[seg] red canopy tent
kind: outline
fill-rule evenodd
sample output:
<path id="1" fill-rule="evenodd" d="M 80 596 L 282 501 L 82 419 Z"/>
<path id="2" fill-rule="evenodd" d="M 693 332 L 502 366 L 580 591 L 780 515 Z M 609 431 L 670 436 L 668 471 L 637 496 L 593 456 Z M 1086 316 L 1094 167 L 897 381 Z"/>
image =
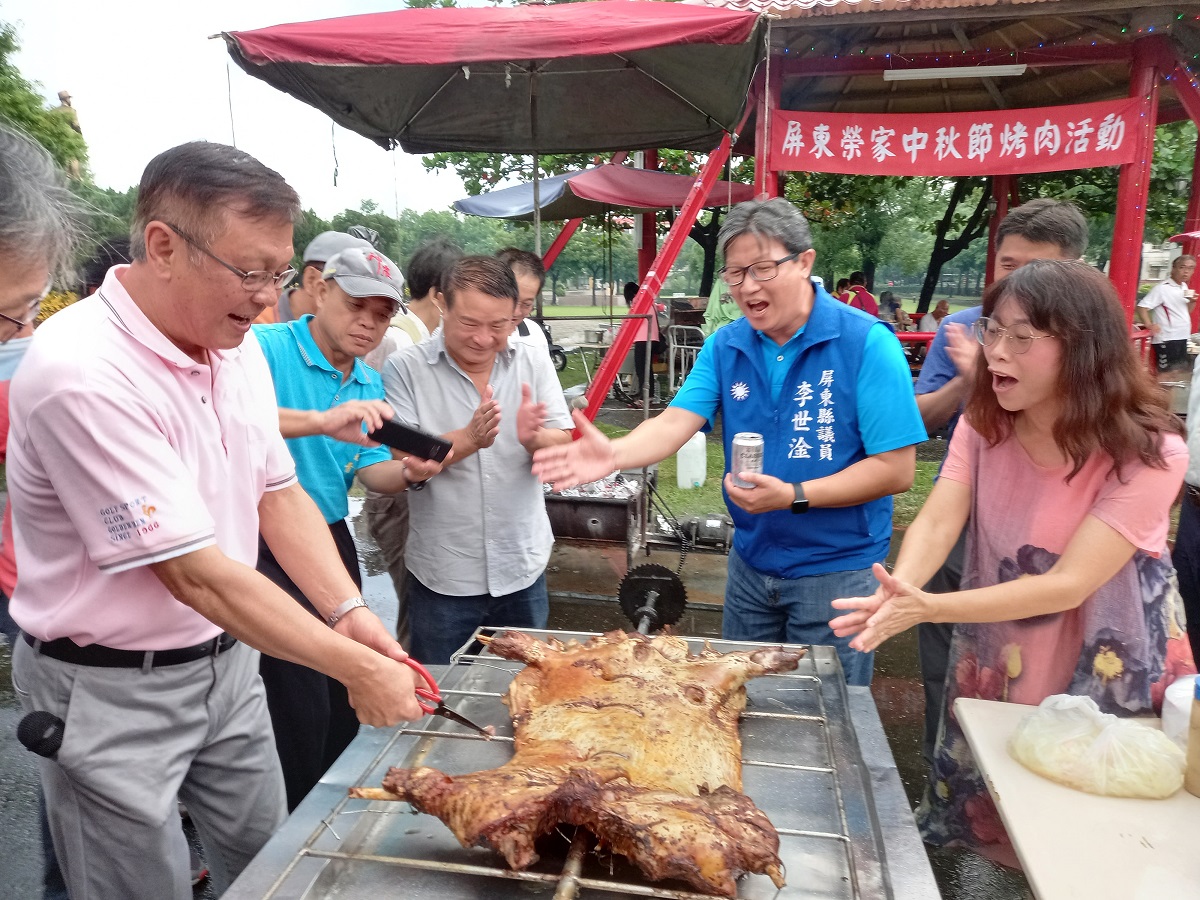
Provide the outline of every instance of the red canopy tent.
<path id="1" fill-rule="evenodd" d="M 456 150 L 537 153 L 669 148 L 713 151 L 630 308 L 630 316 L 645 316 L 730 151 L 729 133 L 742 125 L 752 76 L 764 54 L 766 22 L 755 13 L 635 0 L 600 0 L 584 3 L 508 8 L 450 8 L 410 9 L 222 34 L 232 58 L 248 73 L 327 113 L 338 123 L 383 145 L 416 153 Z M 588 414 L 593 417 L 633 340 L 635 319 L 628 317 L 590 388 Z"/>

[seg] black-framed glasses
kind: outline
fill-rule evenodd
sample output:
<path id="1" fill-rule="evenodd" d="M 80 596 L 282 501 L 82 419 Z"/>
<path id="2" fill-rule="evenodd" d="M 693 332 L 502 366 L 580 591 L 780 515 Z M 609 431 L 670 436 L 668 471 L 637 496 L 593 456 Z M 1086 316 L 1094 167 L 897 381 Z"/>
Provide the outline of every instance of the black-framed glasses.
<path id="1" fill-rule="evenodd" d="M 6 323 L 13 326 L 12 330 L 0 339 L 0 344 L 6 343 L 14 338 L 25 328 L 34 322 L 40 312 L 42 302 L 51 289 L 52 284 L 48 283 L 41 295 L 29 302 L 27 317 L 23 320 L 0 312 L 0 322 Z"/>
<path id="2" fill-rule="evenodd" d="M 270 285 L 277 291 L 282 291 L 297 276 L 297 270 L 289 266 L 277 274 L 264 270 L 245 271 L 218 257 L 205 247 L 176 226 L 166 221 L 163 222 L 174 231 L 190 245 L 238 276 L 245 291 L 255 294 Z"/>
<path id="3" fill-rule="evenodd" d="M 1028 325 L 1022 324 L 1007 327 L 997 324 L 994 319 L 982 317 L 975 321 L 973 328 L 975 336 L 981 345 L 988 346 L 994 345 L 1001 336 L 1006 337 L 1011 343 L 1014 354 L 1022 354 L 1028 351 L 1035 340 L 1053 337 L 1055 335 L 1036 335 Z"/>
<path id="4" fill-rule="evenodd" d="M 787 262 L 797 259 L 800 253 L 795 252 L 777 260 L 768 260 L 755 263 L 747 267 L 732 267 L 724 266 L 718 271 L 722 279 L 728 286 L 737 286 L 743 282 L 747 273 L 754 281 L 763 282 L 771 280 L 777 276 L 779 266 Z"/>

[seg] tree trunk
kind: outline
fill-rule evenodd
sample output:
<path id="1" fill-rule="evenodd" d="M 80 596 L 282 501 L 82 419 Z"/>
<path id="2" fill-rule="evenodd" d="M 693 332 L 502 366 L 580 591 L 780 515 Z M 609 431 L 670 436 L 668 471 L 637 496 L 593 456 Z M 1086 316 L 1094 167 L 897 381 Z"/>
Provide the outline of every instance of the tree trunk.
<path id="1" fill-rule="evenodd" d="M 977 205 L 960 234 L 949 240 L 946 236 L 952 224 L 957 207 L 978 184 L 978 180 L 970 176 L 957 179 L 945 213 L 935 229 L 935 243 L 922 287 L 916 311 L 921 314 L 927 313 L 940 279 L 943 266 L 955 257 L 986 230 L 988 218 L 987 207 L 990 194 L 990 179 L 986 180 Z"/>
<path id="2" fill-rule="evenodd" d="M 704 254 L 700 285 L 698 292 L 700 297 L 708 297 L 713 287 L 717 252 L 718 235 L 720 230 L 721 214 L 721 209 L 713 209 L 708 224 L 694 223 L 688 235 L 704 249 Z"/>

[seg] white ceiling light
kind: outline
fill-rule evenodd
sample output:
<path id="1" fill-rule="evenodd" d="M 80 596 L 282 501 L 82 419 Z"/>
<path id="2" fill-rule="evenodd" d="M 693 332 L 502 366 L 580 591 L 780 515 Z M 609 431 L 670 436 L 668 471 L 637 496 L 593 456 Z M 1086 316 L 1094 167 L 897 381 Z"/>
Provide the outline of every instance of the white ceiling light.
<path id="1" fill-rule="evenodd" d="M 943 79 L 1008 77 L 1023 75 L 1027 68 L 1027 64 L 1011 64 L 1007 65 L 898 69 L 888 69 L 883 72 L 884 82 Z"/>

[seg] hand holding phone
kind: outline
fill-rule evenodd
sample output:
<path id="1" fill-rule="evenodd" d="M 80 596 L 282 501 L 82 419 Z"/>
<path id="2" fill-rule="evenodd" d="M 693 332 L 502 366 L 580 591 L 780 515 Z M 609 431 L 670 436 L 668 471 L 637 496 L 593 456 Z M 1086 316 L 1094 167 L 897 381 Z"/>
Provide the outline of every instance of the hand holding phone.
<path id="1" fill-rule="evenodd" d="M 451 442 L 403 425 L 391 419 L 384 420 L 380 428 L 368 433 L 369 439 L 405 453 L 424 459 L 440 462 L 445 459 L 452 446 Z"/>

